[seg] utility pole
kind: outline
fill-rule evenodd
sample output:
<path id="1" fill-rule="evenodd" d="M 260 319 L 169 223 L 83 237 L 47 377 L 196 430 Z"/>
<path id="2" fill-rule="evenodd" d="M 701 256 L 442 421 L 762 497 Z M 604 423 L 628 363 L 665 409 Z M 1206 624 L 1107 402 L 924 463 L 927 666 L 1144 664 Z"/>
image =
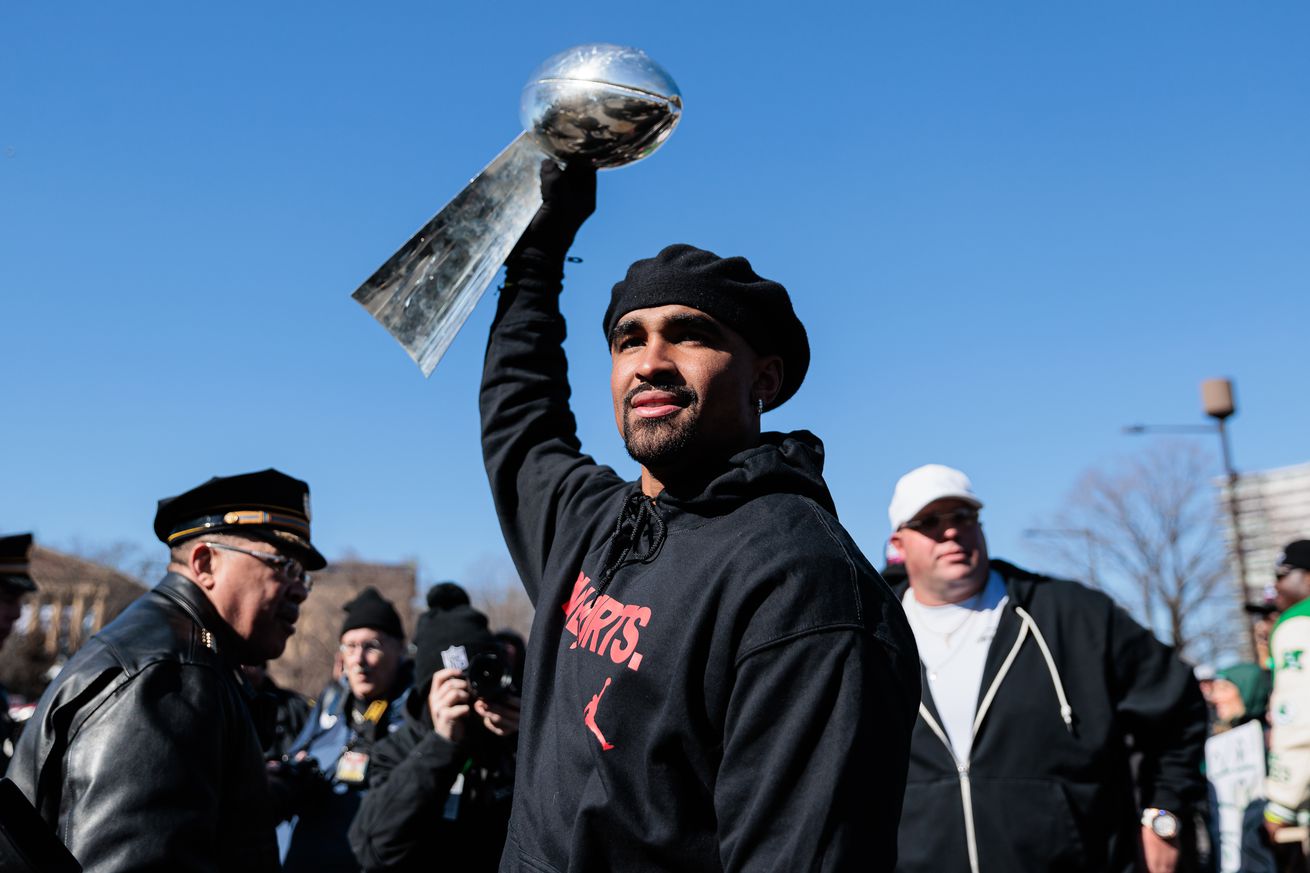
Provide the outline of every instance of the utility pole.
<path id="1" fill-rule="evenodd" d="M 1247 589 L 1244 542 L 1238 505 L 1238 492 L 1239 476 L 1232 462 L 1231 448 L 1225 423 L 1236 411 L 1231 379 L 1209 379 L 1202 382 L 1201 388 L 1203 408 L 1206 414 L 1215 420 L 1215 426 L 1221 441 L 1223 462 L 1227 480 L 1227 503 L 1232 533 L 1232 554 L 1237 583 L 1237 592 L 1242 608 L 1247 601 Z M 1256 647 L 1254 624 L 1244 618 L 1250 657 L 1255 659 Z"/>

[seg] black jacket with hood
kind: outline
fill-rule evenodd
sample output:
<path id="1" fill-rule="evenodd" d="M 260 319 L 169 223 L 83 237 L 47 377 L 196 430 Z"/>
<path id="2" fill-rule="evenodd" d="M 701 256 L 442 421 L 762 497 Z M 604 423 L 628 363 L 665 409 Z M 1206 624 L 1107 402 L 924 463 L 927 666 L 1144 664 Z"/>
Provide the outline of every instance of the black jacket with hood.
<path id="1" fill-rule="evenodd" d="M 984 666 L 970 760 L 957 761 L 941 729 L 940 717 L 925 679 L 920 715 L 914 729 L 911 762 L 900 831 L 900 872 L 1020 873 L 1134 870 L 1142 807 L 1161 807 L 1182 815 L 1206 794 L 1201 768 L 1206 730 L 1206 707 L 1189 668 L 1107 596 L 1074 582 L 1050 579 L 993 559 L 990 566 L 1004 577 L 1008 598 Z M 1129 751 L 1142 753 L 1136 781 L 1142 806 L 1135 801 Z"/>
<path id="2" fill-rule="evenodd" d="M 505 538 L 536 611 L 527 663 L 515 799 L 502 871 L 620 871 L 892 870 L 911 726 L 919 696 L 917 651 L 900 605 L 842 528 L 821 475 L 822 445 L 810 433 L 765 434 L 758 446 L 736 455 L 696 494 L 663 493 L 655 500 L 581 452 L 571 414 L 557 282 L 527 275 L 503 291 L 488 347 L 481 396 L 485 461 Z"/>
<path id="3" fill-rule="evenodd" d="M 366 873 L 416 871 L 466 873 L 496 870 L 505 840 L 512 798 L 515 740 L 494 737 L 471 718 L 464 741 L 454 744 L 435 732 L 428 705 L 431 680 L 415 689 L 405 700 L 403 726 L 374 745 L 370 763 L 369 790 L 348 830 L 352 850 Z M 451 792 L 458 782 L 458 794 Z"/>

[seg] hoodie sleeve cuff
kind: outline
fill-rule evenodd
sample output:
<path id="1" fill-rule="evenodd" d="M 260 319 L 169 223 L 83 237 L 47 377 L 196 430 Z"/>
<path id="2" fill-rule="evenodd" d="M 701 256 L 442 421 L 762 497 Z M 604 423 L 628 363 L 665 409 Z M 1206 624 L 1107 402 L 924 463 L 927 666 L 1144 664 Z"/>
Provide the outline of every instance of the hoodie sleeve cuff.
<path id="1" fill-rule="evenodd" d="M 1162 788 L 1157 788 L 1149 793 L 1149 803 L 1145 798 L 1144 792 L 1143 808 L 1156 808 L 1165 810 L 1180 816 L 1191 806 L 1176 793 Z"/>

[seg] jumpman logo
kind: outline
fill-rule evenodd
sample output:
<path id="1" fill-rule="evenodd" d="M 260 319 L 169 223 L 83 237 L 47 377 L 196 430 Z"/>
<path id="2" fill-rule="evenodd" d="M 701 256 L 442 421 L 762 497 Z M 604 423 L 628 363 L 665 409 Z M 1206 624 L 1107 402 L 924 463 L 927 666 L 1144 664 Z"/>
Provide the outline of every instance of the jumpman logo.
<path id="1" fill-rule="evenodd" d="M 584 722 L 588 728 L 595 736 L 599 742 L 603 751 L 607 751 L 615 747 L 609 743 L 595 721 L 595 715 L 601 699 L 611 683 L 611 679 L 607 677 L 601 691 L 597 694 L 592 696 L 589 702 L 584 708 Z"/>

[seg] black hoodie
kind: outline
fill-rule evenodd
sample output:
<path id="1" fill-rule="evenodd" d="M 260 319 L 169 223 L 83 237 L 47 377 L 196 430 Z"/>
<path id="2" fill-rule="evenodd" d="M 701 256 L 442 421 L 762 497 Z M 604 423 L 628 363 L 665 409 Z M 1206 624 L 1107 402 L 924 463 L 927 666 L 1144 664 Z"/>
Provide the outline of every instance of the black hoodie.
<path id="1" fill-rule="evenodd" d="M 695 494 L 663 493 L 654 501 L 580 451 L 571 412 L 557 284 L 527 276 L 503 292 L 487 352 L 481 401 L 485 460 L 504 535 L 536 611 L 528 658 L 515 799 L 502 871 L 892 870 L 911 729 L 919 697 L 917 653 L 900 605 L 840 525 L 822 475 L 822 445 L 810 433 L 766 434 L 759 445 L 735 456 Z"/>
<path id="2" fill-rule="evenodd" d="M 977 870 L 981 873 L 1128 873 L 1134 869 L 1142 807 L 1163 807 L 1183 817 L 1204 797 L 1205 783 L 1201 768 L 1206 731 L 1206 707 L 1189 668 L 1106 595 L 1073 582 L 1046 578 L 993 559 L 990 566 L 1004 577 L 1008 598 L 984 664 L 979 709 L 985 705 L 968 761 L 957 761 L 938 730 L 940 715 L 925 682 L 923 716 L 916 724 L 900 839 L 900 873 Z M 1141 754 L 1135 786 L 1129 764 L 1130 750 Z"/>

